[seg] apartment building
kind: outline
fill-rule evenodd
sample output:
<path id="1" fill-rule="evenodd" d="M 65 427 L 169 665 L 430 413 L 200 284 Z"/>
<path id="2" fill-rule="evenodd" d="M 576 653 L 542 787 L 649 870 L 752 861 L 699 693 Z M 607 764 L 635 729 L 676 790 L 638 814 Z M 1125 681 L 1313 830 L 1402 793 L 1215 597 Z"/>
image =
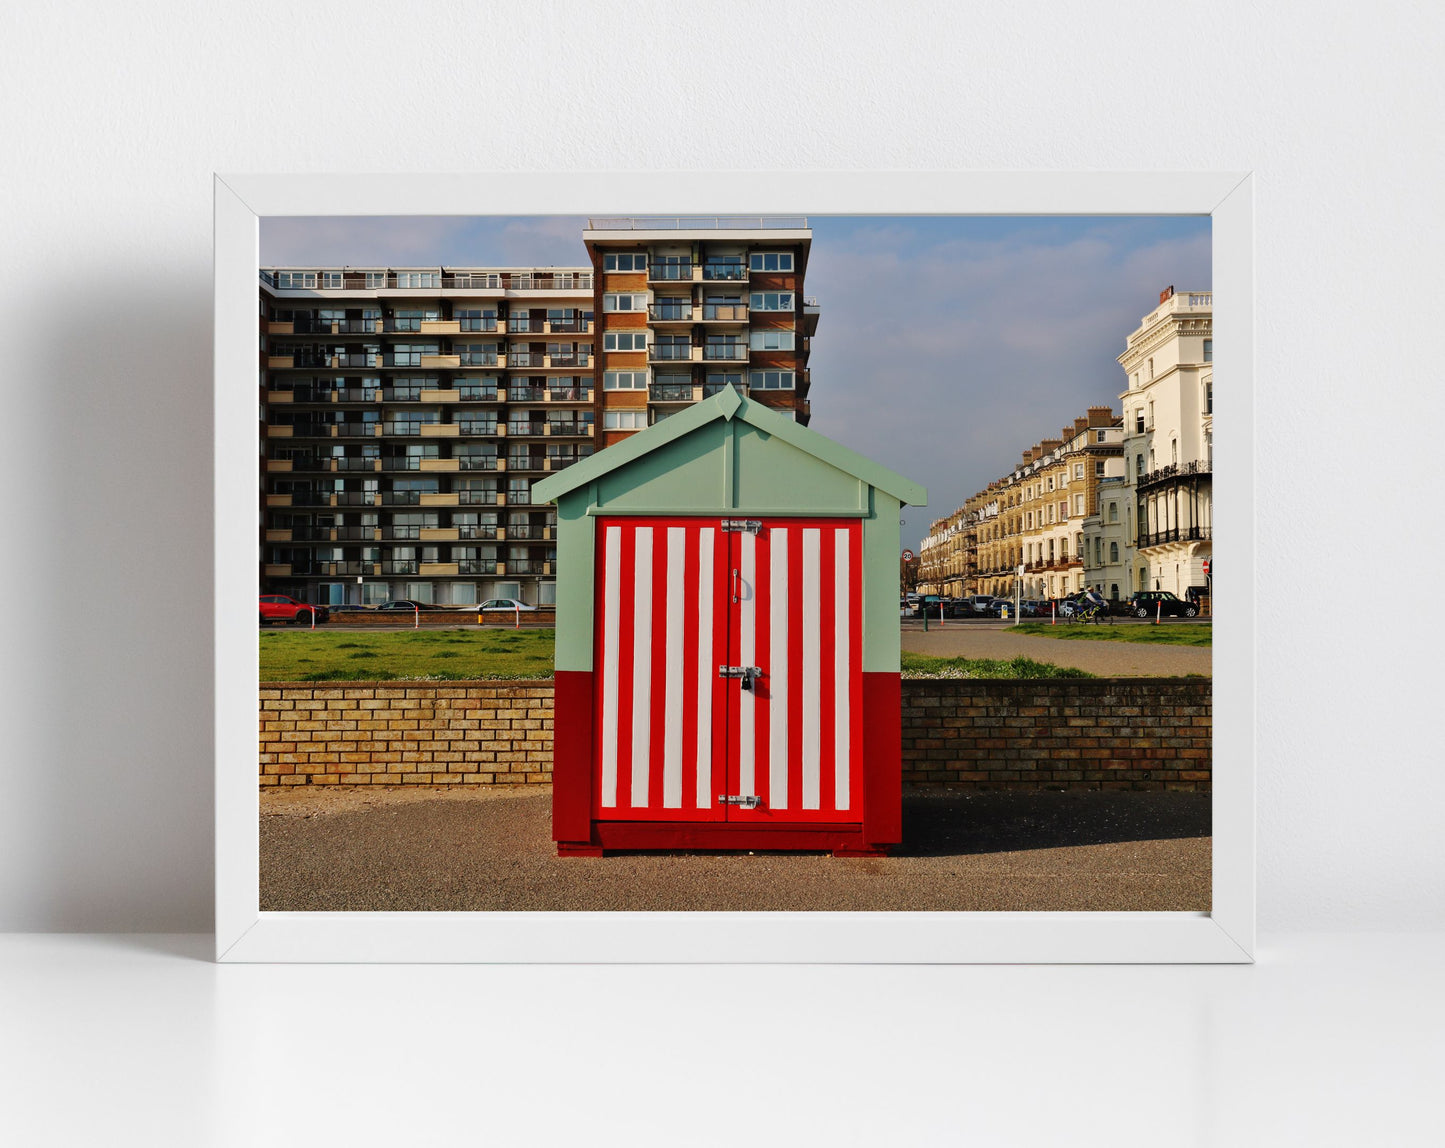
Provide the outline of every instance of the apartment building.
<path id="1" fill-rule="evenodd" d="M 596 284 L 598 413 L 606 446 L 730 385 L 763 404 L 788 413 L 805 425 L 810 417 L 809 347 L 818 322 L 818 306 L 802 291 L 812 236 L 805 218 L 633 218 L 590 219 L 584 238 Z"/>
<path id="2" fill-rule="evenodd" d="M 1126 591 L 1168 590 L 1182 597 L 1189 588 L 1206 586 L 1202 563 L 1212 555 L 1212 292 L 1175 292 L 1172 286 L 1161 292 L 1159 304 L 1130 335 L 1118 360 L 1126 375 L 1126 388 L 1120 395 L 1124 413 L 1125 488 L 1134 537 L 1134 556 L 1126 575 Z"/>
<path id="3" fill-rule="evenodd" d="M 1023 598 L 1059 597 L 1085 588 L 1084 522 L 1099 511 L 1099 491 L 1112 459 L 1118 469 L 1124 432 L 1119 419 L 1108 406 L 1094 406 L 1061 431 L 1060 437 L 1042 440 L 1024 452 L 1014 470 L 971 496 L 955 514 L 939 520 L 920 548 L 930 571 L 938 571 L 930 585 L 947 586 L 953 571 L 961 571 L 961 594 L 1013 595 L 1017 581 Z"/>
<path id="4" fill-rule="evenodd" d="M 1098 484 L 1096 509 L 1083 522 L 1084 585 L 1098 588 L 1101 594 L 1112 601 L 1126 598 L 1132 568 L 1133 538 L 1129 524 L 1132 520 L 1132 503 L 1125 488 L 1124 459 L 1122 455 L 1105 459 L 1105 471 Z"/>
<path id="5" fill-rule="evenodd" d="M 591 454 L 597 445 L 592 333 L 594 282 L 590 268 L 269 268 L 261 270 L 263 473 L 262 587 L 326 604 L 374 603 L 394 597 L 465 606 L 492 597 L 511 597 L 542 605 L 555 601 L 554 511 L 531 500 L 532 481 Z"/>
<path id="6" fill-rule="evenodd" d="M 964 596 L 966 582 L 972 572 L 972 565 L 976 552 L 976 525 L 965 508 L 960 508 L 931 524 L 930 533 L 920 544 L 919 563 L 919 592 L 957 598 Z"/>
<path id="7" fill-rule="evenodd" d="M 260 270 L 261 588 L 324 604 L 372 604 L 395 597 L 458 606 L 503 596 L 543 605 L 555 602 L 555 511 L 532 501 L 533 482 L 729 385 L 806 423 L 810 415 L 808 355 L 819 309 L 802 292 L 811 235 L 805 218 L 591 219 L 580 239 L 591 266 L 494 268 L 270 267 Z"/>

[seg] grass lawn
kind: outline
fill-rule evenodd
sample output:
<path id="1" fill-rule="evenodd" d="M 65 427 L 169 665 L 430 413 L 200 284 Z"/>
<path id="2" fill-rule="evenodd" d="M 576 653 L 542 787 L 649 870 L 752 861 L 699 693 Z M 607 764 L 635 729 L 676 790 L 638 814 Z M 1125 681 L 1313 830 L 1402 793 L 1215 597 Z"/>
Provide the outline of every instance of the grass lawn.
<path id="1" fill-rule="evenodd" d="M 464 629 L 375 632 L 304 630 L 261 630 L 260 634 L 260 681 L 448 680 L 550 678 L 553 672 L 554 631 L 550 630 Z"/>
<path id="2" fill-rule="evenodd" d="M 1024 679 L 1070 677 L 1087 678 L 1097 676 L 1082 670 L 1039 662 L 1028 658 L 1000 659 L 955 657 L 951 658 L 931 656 L 903 651 L 901 655 L 902 677 L 909 678 Z"/>
<path id="3" fill-rule="evenodd" d="M 1021 622 L 1007 632 L 1028 636 L 1037 636 L 1065 640 L 1113 641 L 1212 648 L 1212 624 L 1202 623 L 1160 625 L 1067 623 L 1052 625 L 1046 622 Z"/>

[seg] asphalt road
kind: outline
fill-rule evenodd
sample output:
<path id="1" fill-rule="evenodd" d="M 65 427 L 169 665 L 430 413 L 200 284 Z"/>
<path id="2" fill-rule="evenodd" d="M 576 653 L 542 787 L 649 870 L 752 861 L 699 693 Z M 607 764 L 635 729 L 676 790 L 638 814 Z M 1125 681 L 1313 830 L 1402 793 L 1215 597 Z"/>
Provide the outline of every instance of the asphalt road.
<path id="1" fill-rule="evenodd" d="M 1080 639 L 1068 640 L 1017 634 L 1006 622 L 945 621 L 941 627 L 932 619 L 925 634 L 921 622 L 904 621 L 900 641 L 903 650 L 933 656 L 1010 659 L 1021 656 L 1050 664 L 1077 668 L 1102 676 L 1179 676 L 1193 674 L 1212 676 L 1212 650 L 1208 648 L 1146 644 L 1130 642 Z M 1148 623 L 1120 623 L 1141 626 Z"/>
<path id="2" fill-rule="evenodd" d="M 891 858 L 835 858 L 817 854 L 640 854 L 558 859 L 550 839 L 550 786 L 523 789 L 299 789 L 261 794 L 261 909 L 302 911 L 501 910 L 929 910 L 933 911 L 1208 910 L 1210 906 L 1210 796 L 1190 793 L 963 793 L 937 790 L 904 794 L 904 845 Z"/>

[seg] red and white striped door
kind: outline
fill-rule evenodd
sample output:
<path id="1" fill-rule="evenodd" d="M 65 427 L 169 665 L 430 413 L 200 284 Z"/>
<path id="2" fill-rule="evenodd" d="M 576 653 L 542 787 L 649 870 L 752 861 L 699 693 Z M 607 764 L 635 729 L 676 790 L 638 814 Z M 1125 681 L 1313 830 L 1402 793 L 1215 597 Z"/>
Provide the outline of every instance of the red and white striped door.
<path id="1" fill-rule="evenodd" d="M 851 824 L 861 822 L 861 528 L 856 520 L 767 519 L 745 523 L 695 518 L 601 519 L 598 529 L 594 814 L 598 819 Z"/>

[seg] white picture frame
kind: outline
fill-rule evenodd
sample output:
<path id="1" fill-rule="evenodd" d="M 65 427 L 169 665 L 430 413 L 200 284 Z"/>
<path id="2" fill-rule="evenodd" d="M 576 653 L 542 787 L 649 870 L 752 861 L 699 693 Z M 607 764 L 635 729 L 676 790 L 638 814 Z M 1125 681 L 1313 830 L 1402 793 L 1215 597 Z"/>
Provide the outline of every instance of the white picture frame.
<path id="1" fill-rule="evenodd" d="M 566 179 L 500 179 L 493 175 L 218 175 L 215 180 L 215 580 L 216 958 L 225 962 L 603 962 L 1238 963 L 1252 961 L 1255 948 L 1255 709 L 1254 604 L 1246 574 L 1254 563 L 1253 416 L 1253 193 L 1250 173 L 1105 173 L 573 173 Z M 1212 216 L 1215 368 L 1225 376 L 1216 401 L 1215 553 L 1234 574 L 1217 583 L 1214 626 L 1212 911 L 1208 912 L 814 912 L 805 913 L 445 912 L 260 912 L 256 694 L 259 661 L 252 613 L 243 610 L 256 569 L 256 349 L 260 219 L 271 216 L 690 214 L 927 215 L 1207 215 Z"/>

